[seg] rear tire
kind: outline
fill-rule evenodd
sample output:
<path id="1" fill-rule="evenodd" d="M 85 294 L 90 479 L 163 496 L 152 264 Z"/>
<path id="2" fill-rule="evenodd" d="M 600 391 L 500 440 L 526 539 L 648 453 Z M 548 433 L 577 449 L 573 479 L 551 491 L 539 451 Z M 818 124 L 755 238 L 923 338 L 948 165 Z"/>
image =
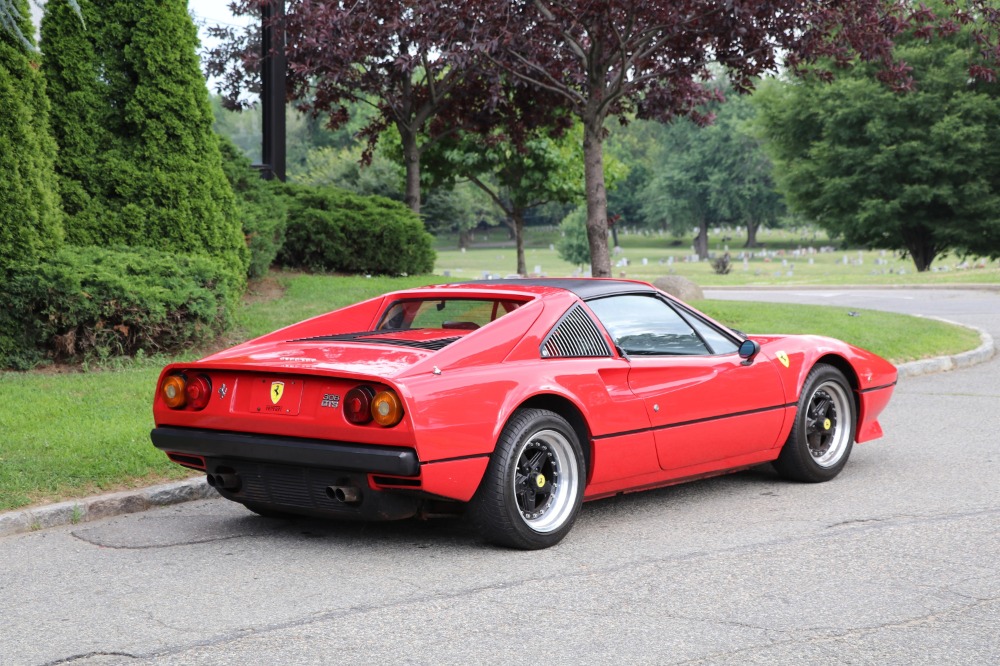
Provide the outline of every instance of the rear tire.
<path id="1" fill-rule="evenodd" d="M 846 464 L 853 446 L 857 419 L 855 402 L 850 386 L 842 373 L 834 367 L 819 363 L 811 370 L 804 383 L 798 404 L 794 424 L 778 458 L 773 465 L 782 477 L 795 481 L 816 483 L 830 480 L 837 476 Z"/>
<path id="2" fill-rule="evenodd" d="M 514 413 L 503 430 L 481 484 L 469 506 L 469 514 L 476 528 L 487 541 L 507 547 L 529 550 L 551 547 L 562 540 L 571 529 L 582 503 L 586 474 L 584 458 L 576 432 L 564 418 L 550 411 L 539 409 L 521 409 Z"/>

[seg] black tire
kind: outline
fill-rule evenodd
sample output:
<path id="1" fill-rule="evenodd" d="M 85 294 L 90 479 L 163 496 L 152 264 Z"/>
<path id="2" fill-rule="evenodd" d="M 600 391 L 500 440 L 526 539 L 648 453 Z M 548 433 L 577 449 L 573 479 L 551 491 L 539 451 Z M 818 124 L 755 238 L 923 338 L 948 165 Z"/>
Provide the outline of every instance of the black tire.
<path id="1" fill-rule="evenodd" d="M 795 481 L 816 483 L 830 480 L 837 476 L 846 464 L 853 446 L 857 419 L 855 400 L 850 386 L 842 373 L 834 367 L 818 363 L 808 375 L 802 389 L 793 426 L 778 458 L 773 465 L 782 477 Z"/>
<path id="2" fill-rule="evenodd" d="M 555 545 L 565 537 L 575 521 L 582 503 L 586 474 L 584 458 L 578 437 L 571 425 L 558 414 L 543 409 L 521 409 L 514 413 L 504 428 L 480 486 L 469 507 L 469 515 L 475 527 L 487 541 L 503 546 L 527 550 L 546 548 Z"/>

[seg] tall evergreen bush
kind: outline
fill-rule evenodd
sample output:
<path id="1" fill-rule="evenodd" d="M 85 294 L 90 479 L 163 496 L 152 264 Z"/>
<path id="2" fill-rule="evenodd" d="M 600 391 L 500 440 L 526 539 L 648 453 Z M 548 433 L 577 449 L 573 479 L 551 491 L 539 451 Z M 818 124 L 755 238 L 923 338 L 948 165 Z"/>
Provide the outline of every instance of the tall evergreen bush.
<path id="1" fill-rule="evenodd" d="M 69 236 L 76 244 L 146 246 L 165 251 L 207 254 L 219 258 L 236 273 L 245 275 L 248 253 L 235 208 L 235 199 L 224 174 L 206 87 L 196 57 L 197 34 L 184 0 L 79 0 L 86 22 L 85 28 L 63 0 L 52 0 L 42 31 L 42 47 L 46 55 L 45 69 L 56 82 L 52 102 L 60 124 L 59 135 L 62 146 L 58 166 L 72 214 L 67 223 Z"/>
<path id="2" fill-rule="evenodd" d="M 49 107 L 44 80 L 34 56 L 22 41 L 33 34 L 26 0 L 14 0 L 20 15 L 18 26 L 21 36 L 0 26 L 0 278 L 13 263 L 32 264 L 47 256 L 62 244 L 62 215 L 54 182 L 53 162 L 56 147 L 49 133 Z"/>
<path id="3" fill-rule="evenodd" d="M 59 147 L 56 166 L 63 209 L 67 216 L 66 229 L 68 242 L 77 245 L 120 242 L 121 234 L 107 208 L 106 200 L 114 189 L 107 189 L 103 156 L 110 146 L 110 135 L 104 123 L 106 115 L 104 90 L 99 78 L 100 64 L 93 42 L 95 26 L 99 24 L 93 5 L 86 3 L 72 6 L 70 0 L 48 0 L 41 24 L 41 33 L 45 51 L 42 61 L 49 97 L 52 101 L 51 121 L 53 134 Z"/>

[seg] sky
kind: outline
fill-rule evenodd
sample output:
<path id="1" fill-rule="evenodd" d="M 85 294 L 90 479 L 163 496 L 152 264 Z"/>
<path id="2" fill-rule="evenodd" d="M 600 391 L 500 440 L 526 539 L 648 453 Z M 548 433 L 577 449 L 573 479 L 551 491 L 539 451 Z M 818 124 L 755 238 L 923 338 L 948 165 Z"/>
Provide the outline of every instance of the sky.
<path id="1" fill-rule="evenodd" d="M 246 17 L 234 17 L 229 10 L 230 0 L 189 0 L 188 5 L 189 12 L 194 18 L 196 23 L 199 27 L 199 32 L 203 47 L 212 45 L 212 41 L 208 36 L 204 26 L 223 25 L 241 26 L 246 24 Z"/>
<path id="2" fill-rule="evenodd" d="M 195 19 L 196 25 L 199 25 L 199 33 L 203 47 L 211 45 L 212 41 L 207 34 L 204 25 L 229 25 L 240 26 L 246 24 L 246 19 L 242 17 L 238 18 L 233 16 L 229 9 L 230 0 L 189 0 L 188 5 L 189 12 Z M 42 11 L 38 5 L 44 5 L 44 0 L 33 0 L 29 4 L 37 28 Z"/>

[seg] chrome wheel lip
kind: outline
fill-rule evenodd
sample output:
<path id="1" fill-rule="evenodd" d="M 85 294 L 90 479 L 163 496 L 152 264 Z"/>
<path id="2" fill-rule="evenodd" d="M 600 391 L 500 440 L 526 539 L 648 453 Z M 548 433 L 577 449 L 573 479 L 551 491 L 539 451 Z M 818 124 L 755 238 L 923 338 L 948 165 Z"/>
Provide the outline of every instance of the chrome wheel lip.
<path id="1" fill-rule="evenodd" d="M 543 429 L 526 438 L 519 447 L 513 459 L 516 467 L 511 475 L 510 489 L 515 500 L 518 515 L 525 525 L 535 532 L 544 534 L 553 532 L 563 527 L 573 514 L 580 481 L 578 462 L 569 440 L 560 432 L 550 429 Z M 551 477 L 548 482 L 552 484 L 549 497 L 544 506 L 529 516 L 521 504 L 518 479 L 521 475 L 518 468 L 526 451 L 530 448 L 544 448 L 551 465 Z"/>
<path id="2" fill-rule="evenodd" d="M 823 468 L 830 468 L 839 464 L 850 445 L 853 413 L 851 398 L 840 383 L 830 380 L 817 386 L 806 405 L 807 412 L 806 416 L 807 422 L 810 417 L 809 412 L 817 398 L 822 394 L 830 400 L 830 405 L 824 413 L 823 420 L 830 419 L 831 429 L 828 433 L 821 435 L 815 430 L 806 434 L 808 449 L 814 463 Z M 817 438 L 822 440 L 822 444 L 813 442 Z"/>

